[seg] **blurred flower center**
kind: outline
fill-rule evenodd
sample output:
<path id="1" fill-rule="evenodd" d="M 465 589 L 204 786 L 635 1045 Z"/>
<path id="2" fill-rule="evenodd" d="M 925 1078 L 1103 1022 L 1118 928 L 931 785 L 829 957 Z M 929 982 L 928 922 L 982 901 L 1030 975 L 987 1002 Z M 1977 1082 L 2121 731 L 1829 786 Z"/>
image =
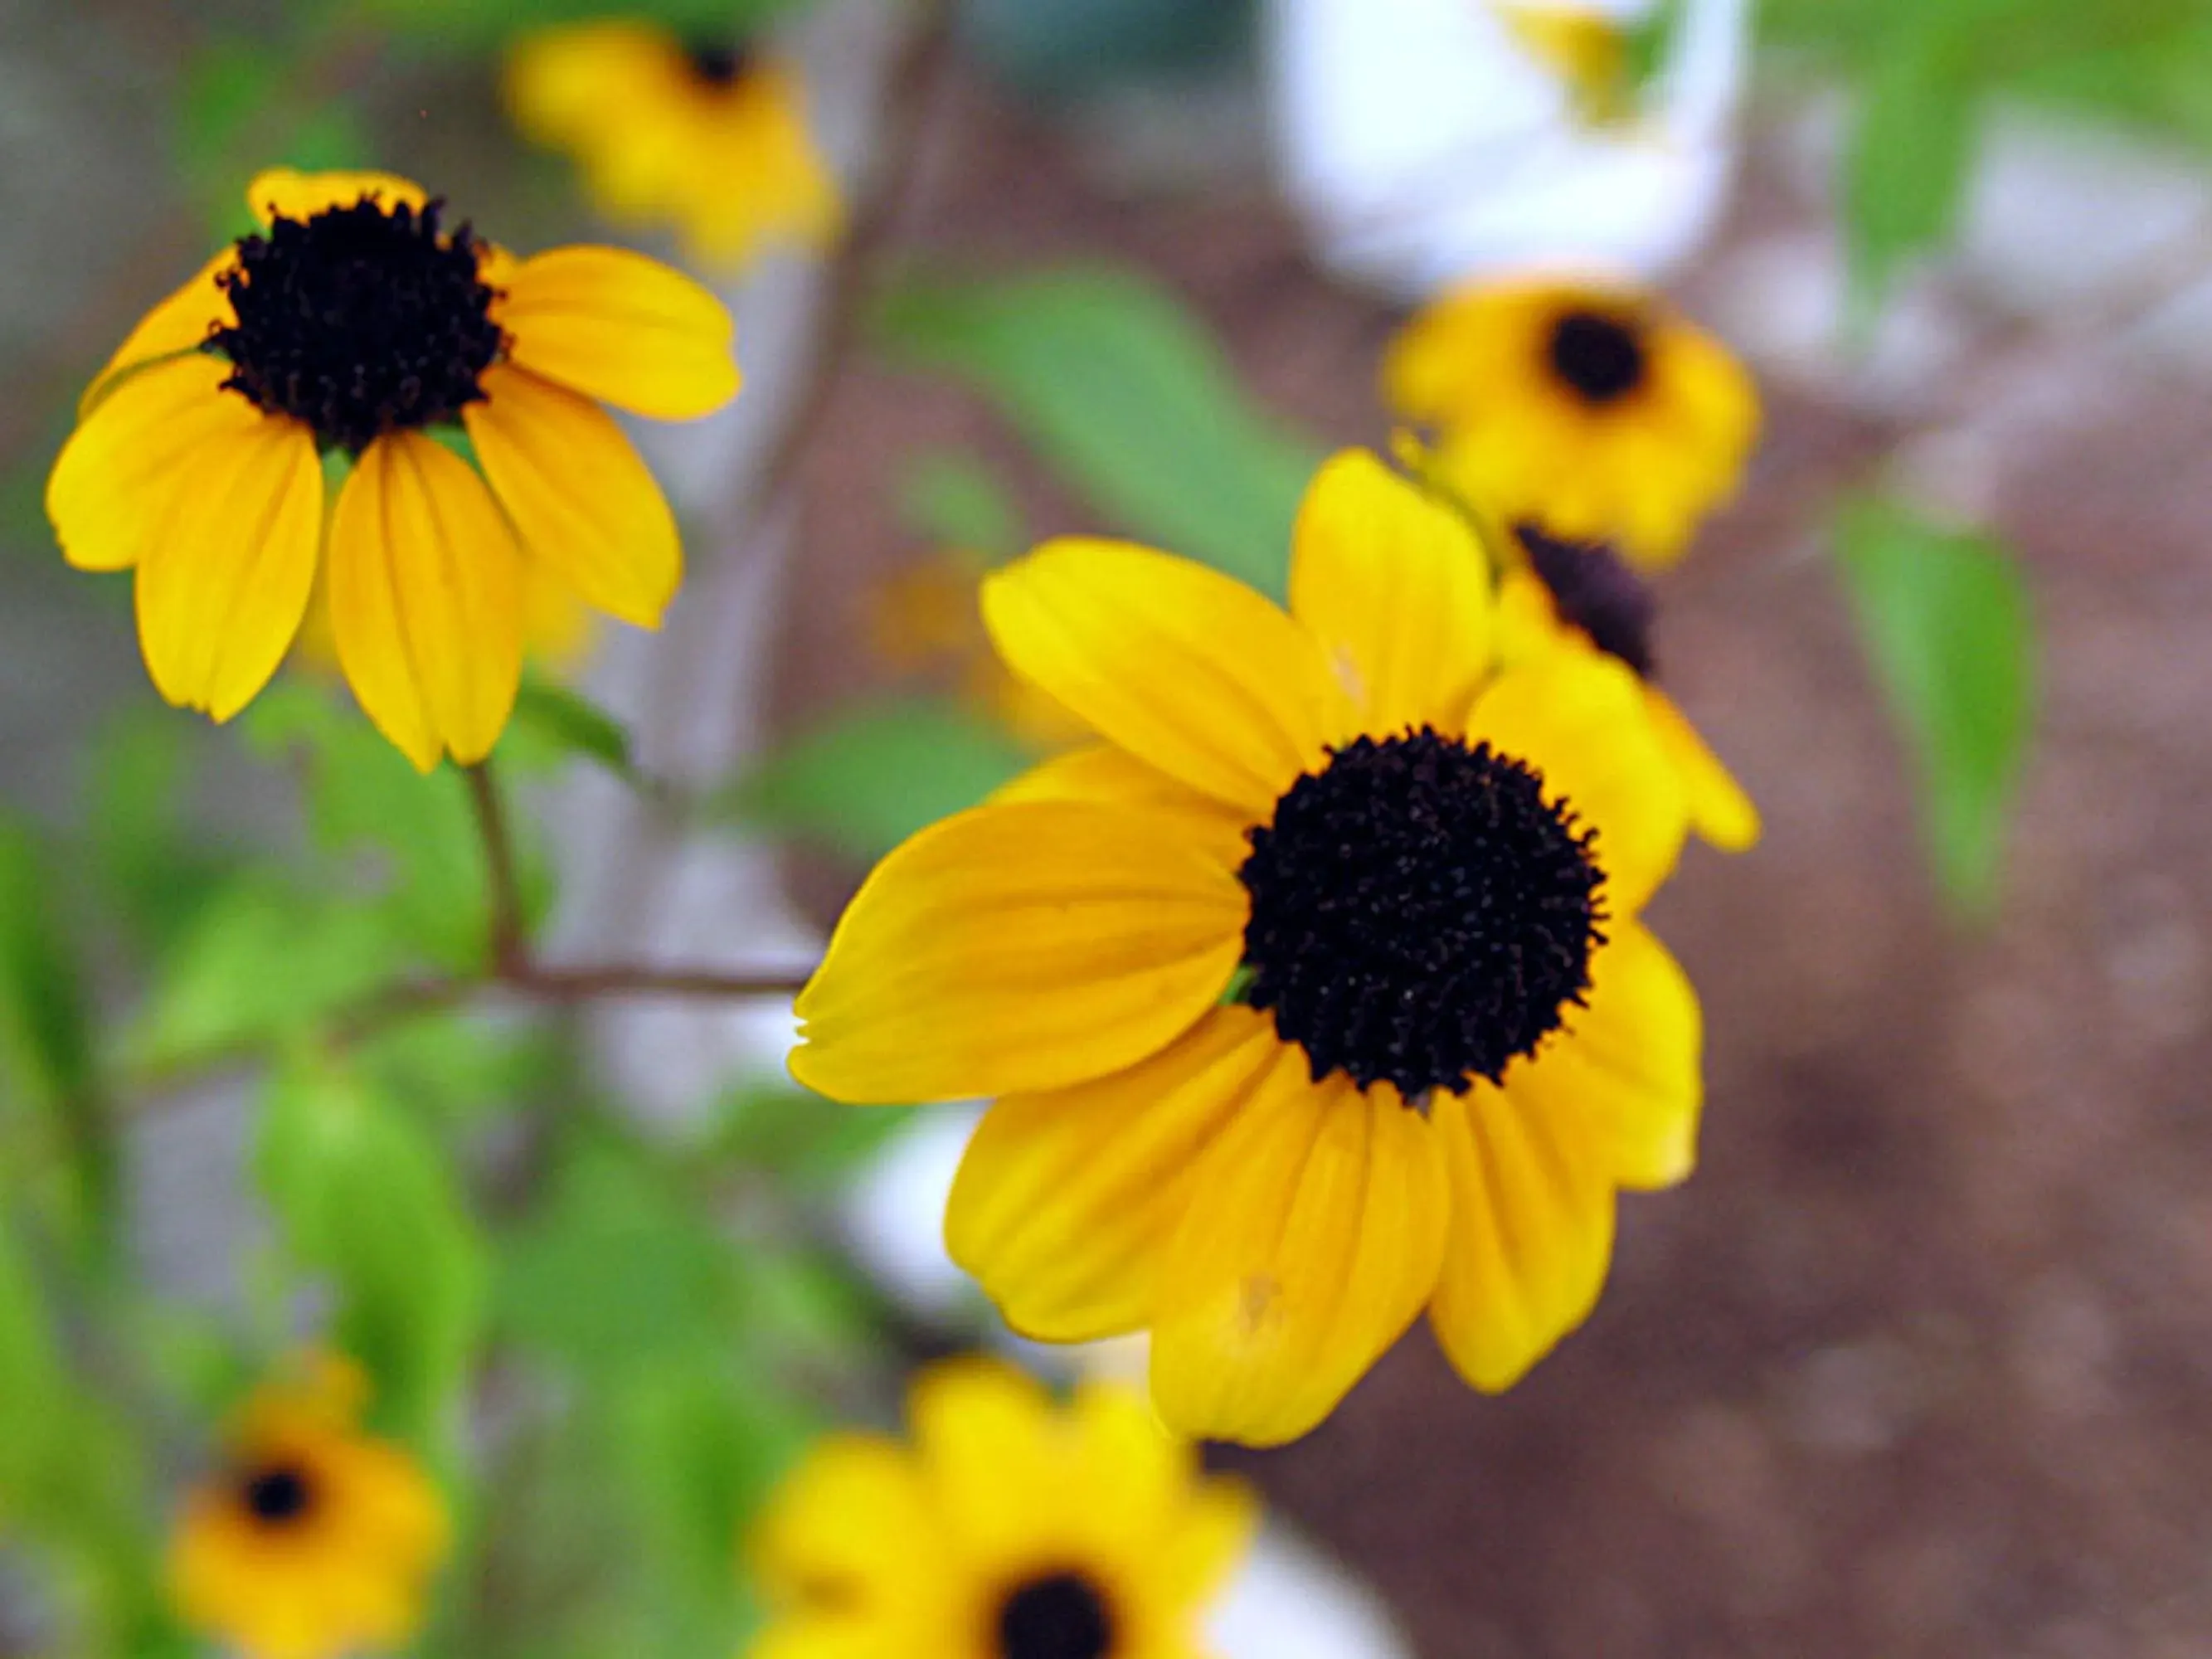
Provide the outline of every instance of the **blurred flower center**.
<path id="1" fill-rule="evenodd" d="M 1555 371 L 1568 386 L 1591 404 L 1607 404 L 1629 394 L 1643 382 L 1646 368 L 1646 352 L 1638 329 L 1628 319 L 1592 310 L 1577 310 L 1566 313 L 1554 323 L 1549 343 L 1549 359 Z"/>
<path id="2" fill-rule="evenodd" d="M 755 61 L 751 47 L 744 44 L 691 43 L 685 48 L 685 56 L 692 73 L 699 81 L 714 87 L 729 87 L 743 77 Z"/>
<path id="3" fill-rule="evenodd" d="M 1598 649 L 1613 656 L 1645 679 L 1652 678 L 1655 664 L 1650 635 L 1656 609 L 1656 598 L 1642 577 L 1605 544 L 1569 541 L 1547 535 L 1532 524 L 1516 525 L 1514 533 L 1527 554 L 1535 574 L 1551 593 L 1562 620 L 1586 633 Z"/>
<path id="4" fill-rule="evenodd" d="M 1103 1595 L 1085 1576 L 1073 1571 L 1060 1571 L 1032 1579 L 1019 1585 L 1006 1597 L 999 1613 L 998 1629 L 1000 1659 L 1106 1659 L 1114 1647 L 1114 1621 Z"/>
<path id="5" fill-rule="evenodd" d="M 306 1473 L 295 1464 L 277 1463 L 251 1469 L 240 1480 L 239 1492 L 245 1508 L 257 1522 L 278 1527 L 296 1520 L 307 1512 L 313 1502 L 313 1486 Z"/>
<path id="6" fill-rule="evenodd" d="M 214 329 L 208 343 L 233 365 L 225 384 L 269 412 L 292 416 L 311 426 L 321 443 L 357 453 L 380 434 L 453 421 L 465 404 L 484 398 L 480 376 L 499 356 L 507 342 L 489 313 L 495 294 L 480 277 L 483 246 L 466 225 L 447 235 L 439 228 L 441 204 L 383 205 L 366 197 L 301 221 L 278 216 L 265 232 L 238 241 L 236 269 L 221 277 L 236 313 L 236 325 Z"/>
<path id="7" fill-rule="evenodd" d="M 1315 1081 L 1342 1070 L 1362 1088 L 1387 1080 L 1413 1104 L 1436 1087 L 1463 1094 L 1477 1075 L 1496 1081 L 1511 1059 L 1529 1054 L 1589 988 L 1589 962 L 1602 915 L 1594 831 L 1580 830 L 1566 801 L 1547 802 L 1540 774 L 1516 758 L 1426 729 L 1381 741 L 1364 736 L 1335 752 L 1323 770 L 1302 775 L 1278 801 L 1272 824 L 1251 831 L 1252 852 L 1238 872 L 1252 899 L 1244 939 L 1248 1003 L 1273 1012 L 1280 1036 L 1304 1048 Z"/>

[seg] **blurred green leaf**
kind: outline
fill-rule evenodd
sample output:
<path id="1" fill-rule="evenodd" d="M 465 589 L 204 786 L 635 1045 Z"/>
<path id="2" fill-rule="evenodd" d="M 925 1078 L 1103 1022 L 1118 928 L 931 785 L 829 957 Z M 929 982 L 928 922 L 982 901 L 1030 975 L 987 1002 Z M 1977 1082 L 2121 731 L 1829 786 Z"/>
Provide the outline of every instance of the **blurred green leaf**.
<path id="1" fill-rule="evenodd" d="M 900 521 L 915 536 L 939 547 L 967 550 L 998 564 L 1023 551 L 1025 541 L 1019 509 L 1002 482 L 976 456 L 941 451 L 917 457 L 906 466 L 899 483 Z"/>
<path id="2" fill-rule="evenodd" d="M 375 1386 L 374 1414 L 390 1430 L 427 1450 L 441 1450 L 458 1424 L 457 1407 L 478 1338 L 489 1279 L 488 1256 L 444 1152 L 416 1121 L 360 1074 L 325 1056 L 303 1053 L 275 1076 L 265 1098 L 257 1150 L 257 1171 L 290 1255 L 307 1270 L 327 1278 L 337 1298 L 334 1332 L 338 1346 L 365 1365 Z"/>
<path id="3" fill-rule="evenodd" d="M 1923 827 L 1943 890 L 1963 913 L 1978 917 L 1991 912 L 1998 896 L 2008 819 L 2032 738 L 2037 645 L 2030 601 L 2021 572 L 2005 549 L 1985 537 L 1936 528 L 1892 501 L 1863 499 L 1846 504 L 1839 524 L 1838 556 L 1849 596 L 1876 675 L 1907 738 L 1917 779 Z"/>
<path id="4" fill-rule="evenodd" d="M 497 1315 L 503 1333 L 517 1345 L 595 1374 L 731 1352 L 743 1311 L 742 1280 L 730 1245 L 639 1155 L 597 1140 L 574 1149 L 559 1167 L 550 1193 L 505 1249 L 498 1285 Z"/>
<path id="5" fill-rule="evenodd" d="M 1844 213 L 1855 309 L 1863 325 L 1877 312 L 1904 264 L 1948 240 L 1962 207 L 1974 160 L 1979 109 L 1975 88 L 1963 70 L 1971 46 L 1939 8 L 1930 8 L 1922 25 L 1899 40 L 1893 51 L 1877 63 L 1865 85 L 1844 161 Z"/>
<path id="6" fill-rule="evenodd" d="M 55 1460 L 64 1450 L 58 1443 L 71 1393 L 44 1297 L 10 1217 L 0 1212 L 0 1401 L 6 1404 L 0 1411 L 0 1529 L 21 1527 L 25 1509 L 40 1502 Z"/>
<path id="7" fill-rule="evenodd" d="M 733 1089 L 717 1104 L 706 1146 L 715 1162 L 773 1174 L 779 1182 L 795 1190 L 830 1186 L 854 1172 L 904 1127 L 911 1115 L 909 1108 L 879 1108 L 860 1110 L 835 1103 L 797 1085 L 757 1079 Z"/>
<path id="8" fill-rule="evenodd" d="M 869 703 L 849 708 L 795 738 L 716 800 L 717 810 L 773 830 L 815 836 L 858 860 L 873 860 L 929 823 L 976 804 L 1033 763 L 1033 757 L 997 726 L 945 700 L 915 698 Z"/>
<path id="9" fill-rule="evenodd" d="M 592 761 L 627 782 L 638 782 L 629 731 L 611 714 L 574 689 L 534 674 L 526 675 L 518 696 L 508 735 L 520 732 L 533 737 L 562 754 Z"/>
<path id="10" fill-rule="evenodd" d="M 272 872 L 258 871 L 235 881 L 204 906 L 159 973 L 144 1016 L 130 1044 L 134 1061 L 156 1073 L 221 1053 L 301 1032 L 333 1012 L 358 1004 L 398 977 L 410 958 L 382 905 L 312 892 Z"/>
<path id="11" fill-rule="evenodd" d="M 911 363 L 956 375 L 990 396 L 1041 453 L 1118 528 L 1173 552 L 1206 562 L 1279 599 L 1286 587 L 1290 531 L 1303 489 L 1321 459 L 1319 448 L 1258 409 L 1237 383 L 1225 358 L 1206 326 L 1169 292 L 1132 271 L 1090 269 L 969 282 L 914 279 L 892 292 L 878 321 L 884 343 Z"/>
<path id="12" fill-rule="evenodd" d="M 598 19 L 608 14 L 607 0 L 368 0 L 362 9 L 370 16 L 417 36 L 426 45 L 455 53 L 472 53 L 503 46 L 517 32 L 532 27 Z M 656 19 L 685 35 L 711 40 L 740 38 L 817 3 L 818 0 L 631 0 L 620 9 L 625 15 Z"/>
<path id="13" fill-rule="evenodd" d="M 243 717 L 249 739 L 266 756 L 296 757 L 306 763 L 311 822 L 319 844 L 333 857 L 357 857 L 364 852 L 383 854 L 396 932 L 441 967 L 464 972 L 481 964 L 489 945 L 488 879 L 479 831 L 463 779 L 449 764 L 422 775 L 363 719 L 303 678 L 295 677 L 264 691 Z M 520 847 L 526 894 L 535 913 L 550 900 L 548 868 L 527 842 Z M 523 830 L 520 815 L 509 814 L 511 830 Z"/>
<path id="14" fill-rule="evenodd" d="M 206 836 L 185 823 L 180 806 L 191 757 L 187 749 L 191 726 L 174 719 L 170 710 L 132 707 L 103 726 L 93 748 L 82 820 L 104 895 L 115 908 L 135 944 L 150 958 L 163 956 L 237 866 L 236 857 L 211 847 Z"/>

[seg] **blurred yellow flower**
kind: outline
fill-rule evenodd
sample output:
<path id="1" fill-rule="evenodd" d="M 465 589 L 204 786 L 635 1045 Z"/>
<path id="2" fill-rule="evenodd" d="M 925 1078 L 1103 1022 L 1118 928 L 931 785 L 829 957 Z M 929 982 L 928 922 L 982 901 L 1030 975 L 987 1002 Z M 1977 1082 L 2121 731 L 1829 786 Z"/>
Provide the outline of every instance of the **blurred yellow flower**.
<path id="1" fill-rule="evenodd" d="M 895 673 L 949 673 L 964 702 L 997 722 L 1017 739 L 1042 754 L 1066 748 L 1087 737 L 1089 729 L 1048 694 L 1013 675 L 992 648 L 981 610 L 980 586 L 990 567 L 981 556 L 960 549 L 949 549 L 907 566 L 878 585 L 871 597 L 868 618 L 870 639 L 878 659 Z"/>
<path id="2" fill-rule="evenodd" d="M 273 171 L 254 179 L 247 198 L 265 228 L 240 240 L 143 319 L 94 382 L 47 484 L 46 504 L 66 559 L 82 569 L 134 569 L 140 640 L 150 673 L 165 698 L 226 720 L 260 691 L 298 635 L 319 575 L 327 581 L 337 659 L 366 713 L 418 768 L 482 758 L 503 729 L 519 684 L 532 564 L 592 606 L 641 626 L 655 626 L 681 579 L 678 530 L 656 483 L 602 401 L 659 419 L 694 418 L 722 405 L 738 389 L 727 312 L 703 287 L 649 258 L 607 247 L 566 246 L 520 260 L 442 220 L 442 204 L 390 174 Z M 474 465 L 434 434 L 465 428 Z M 325 464 L 349 463 L 331 504 Z"/>
<path id="3" fill-rule="evenodd" d="M 1577 283 L 1526 279 L 1470 286 L 1440 299 L 1417 315 L 1392 346 L 1383 367 L 1383 394 L 1395 414 L 1433 428 L 1437 475 L 1453 489 L 1515 526 L 1525 523 L 1562 539 L 1609 542 L 1643 567 L 1664 566 L 1679 558 L 1701 518 L 1735 491 L 1759 423 L 1757 393 L 1748 375 L 1723 345 L 1645 292 Z"/>
<path id="4" fill-rule="evenodd" d="M 648 21 L 611 20 L 538 30 L 520 39 L 509 55 L 505 80 L 506 100 L 517 126 L 533 141 L 574 155 L 600 210 L 616 221 L 637 225 L 672 224 L 694 259 L 715 267 L 739 267 L 768 245 L 783 241 L 817 249 L 832 243 L 842 228 L 842 210 L 836 182 L 808 131 L 802 86 L 794 72 L 757 48 L 738 43 L 690 44 Z"/>
<path id="5" fill-rule="evenodd" d="M 356 1425 L 365 1392 L 359 1373 L 343 1361 L 324 1359 L 306 1376 L 271 1384 L 252 1401 L 221 1472 L 189 1497 L 172 1544 L 169 1576 L 184 1620 L 254 1659 L 319 1659 L 404 1643 L 421 1624 L 426 1580 L 447 1548 L 447 1525 L 440 1498 L 428 1474 L 400 1449 L 363 1434 Z"/>
<path id="6" fill-rule="evenodd" d="M 1565 542 L 1524 526 L 1515 540 L 1522 556 L 1499 579 L 1499 655 L 1509 663 L 1528 663 L 1559 650 L 1595 650 L 1620 659 L 1640 678 L 1646 716 L 1683 781 L 1692 830 L 1723 851 L 1746 851 L 1759 839 L 1760 820 L 1755 805 L 1656 679 L 1650 630 L 1656 603 L 1641 575 L 1603 544 Z"/>
<path id="7" fill-rule="evenodd" d="M 1592 120 L 1613 120 L 1626 112 L 1628 105 L 1629 69 L 1626 34 L 1619 22 L 1605 13 L 1581 6 L 1546 3 L 1542 0 L 1496 0 L 1493 8 L 1522 49 L 1557 76 L 1569 90 L 1577 108 Z"/>
<path id="8" fill-rule="evenodd" d="M 1257 1510 L 1241 1485 L 1200 1476 L 1191 1447 L 1164 1431 L 1134 1391 L 1098 1382 L 1080 1386 L 1067 1407 L 1055 1407 L 1038 1384 L 1004 1364 L 969 1359 L 938 1365 L 921 1376 L 909 1395 L 911 1448 L 883 1436 L 844 1432 L 820 1442 L 769 1503 L 750 1552 L 771 1620 L 750 1651 L 757 1659 L 1199 1659 L 1200 1615 L 1248 1547 Z"/>
<path id="9" fill-rule="evenodd" d="M 1700 1012 L 1686 977 L 1636 917 L 1676 860 L 1688 817 L 1680 778 L 1651 732 L 1637 676 L 1602 653 L 1561 650 L 1501 673 L 1488 571 L 1465 519 L 1358 451 L 1329 461 L 1310 489 L 1295 530 L 1289 613 L 1207 568 L 1126 544 L 1051 543 L 988 580 L 986 619 L 1009 664 L 1086 721 L 1103 740 L 1045 763 L 992 802 L 933 826 L 891 854 L 864 884 L 802 997 L 793 1074 L 827 1096 L 858 1103 L 997 1097 L 967 1152 L 950 1202 L 947 1243 L 1020 1333 L 1075 1342 L 1148 1328 L 1154 1401 L 1179 1431 L 1267 1444 L 1316 1425 L 1424 1308 L 1453 1363 L 1478 1388 L 1506 1387 L 1589 1313 L 1609 1263 L 1616 1188 L 1672 1184 L 1691 1169 L 1700 1099 Z"/>

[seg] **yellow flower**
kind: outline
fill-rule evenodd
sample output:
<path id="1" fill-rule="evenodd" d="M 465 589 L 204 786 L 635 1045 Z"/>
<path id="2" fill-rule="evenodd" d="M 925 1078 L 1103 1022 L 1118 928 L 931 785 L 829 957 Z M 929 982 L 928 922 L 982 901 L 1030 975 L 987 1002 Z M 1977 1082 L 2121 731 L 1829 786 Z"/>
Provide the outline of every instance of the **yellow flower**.
<path id="1" fill-rule="evenodd" d="M 509 56 L 505 83 L 507 105 L 519 128 L 535 142 L 574 155 L 601 210 L 617 221 L 641 225 L 672 223 L 695 259 L 718 266 L 739 266 L 768 244 L 782 240 L 816 249 L 834 241 L 843 214 L 836 184 L 808 132 L 801 83 L 786 66 L 745 45 L 689 46 L 669 30 L 644 21 L 610 20 L 541 30 L 522 38 Z"/>
<path id="2" fill-rule="evenodd" d="M 1603 544 L 1565 542 L 1524 526 L 1515 538 L 1523 558 L 1502 574 L 1498 589 L 1499 655 L 1506 663 L 1527 663 L 1555 651 L 1596 651 L 1613 656 L 1630 667 L 1640 679 L 1646 717 L 1681 778 L 1692 830 L 1723 851 L 1741 852 L 1757 843 L 1761 826 L 1756 805 L 1657 682 L 1650 632 L 1656 602 L 1640 574 Z"/>
<path id="3" fill-rule="evenodd" d="M 46 505 L 67 560 L 82 569 L 134 571 L 141 647 L 163 696 L 227 720 L 260 691 L 296 637 L 319 575 L 328 585 L 337 656 L 365 712 L 418 768 L 480 759 L 501 735 L 519 683 L 529 591 L 547 574 L 598 611 L 654 627 L 681 578 L 678 527 L 657 483 L 601 401 L 658 419 L 696 418 L 725 404 L 738 387 L 727 313 L 705 289 L 653 260 L 611 248 L 572 246 L 521 259 L 442 222 L 441 204 L 389 174 L 275 172 L 256 178 L 247 197 L 265 229 L 240 240 L 143 319 L 93 383 L 47 484 Z M 465 430 L 474 465 L 434 434 Z M 325 464 L 350 463 L 330 503 Z"/>
<path id="4" fill-rule="evenodd" d="M 1617 1188 L 1669 1185 L 1691 1169 L 1699 1103 L 1700 1013 L 1686 977 L 1636 917 L 1678 856 L 1688 815 L 1680 778 L 1652 734 L 1635 674 L 1601 653 L 1562 651 L 1498 674 L 1489 574 L 1464 518 L 1358 451 L 1329 461 L 1309 490 L 1295 532 L 1289 613 L 1205 567 L 1124 544 L 1052 543 L 989 579 L 986 617 L 1009 664 L 1087 722 L 1103 741 L 1047 763 L 994 801 L 936 824 L 892 853 L 864 884 L 802 997 L 793 1074 L 832 1098 L 866 1103 L 998 1096 L 966 1153 L 947 1213 L 947 1244 L 1020 1333 L 1073 1342 L 1148 1328 L 1155 1403 L 1180 1431 L 1267 1444 L 1316 1425 L 1424 1308 L 1453 1363 L 1478 1388 L 1506 1387 L 1589 1313 L 1607 1273 Z"/>
<path id="5" fill-rule="evenodd" d="M 447 1522 L 440 1498 L 428 1475 L 399 1449 L 364 1435 L 356 1425 L 364 1389 L 358 1373 L 342 1362 L 326 1361 L 309 1376 L 269 1386 L 252 1403 L 222 1470 L 189 1498 L 172 1547 L 169 1574 L 179 1609 L 188 1623 L 222 1639 L 252 1659 L 320 1659 L 366 1648 L 387 1648 L 407 1639 L 421 1623 L 426 1580 L 447 1548 Z"/>
<path id="6" fill-rule="evenodd" d="M 872 641 L 878 657 L 894 672 L 910 673 L 950 672 L 963 700 L 1038 754 L 1066 748 L 1089 736 L 1087 728 L 1046 693 L 1012 674 L 992 648 L 980 605 L 979 587 L 989 568 L 981 556 L 952 548 L 905 568 L 882 582 L 872 596 L 869 619 Z"/>
<path id="7" fill-rule="evenodd" d="M 1471 286 L 1442 298 L 1417 315 L 1389 349 L 1383 372 L 1383 395 L 1398 415 L 1436 429 L 1436 463 L 1448 484 L 1511 524 L 1526 522 L 1561 538 L 1609 542 L 1641 566 L 1661 567 L 1678 559 L 1701 517 L 1734 492 L 1758 428 L 1759 406 L 1751 380 L 1724 347 L 1650 295 L 1627 289 L 1536 278 Z"/>
<path id="8" fill-rule="evenodd" d="M 1248 1546 L 1257 1514 L 1246 1492 L 1234 1482 L 1199 1478 L 1190 1447 L 1165 1433 L 1133 1391 L 1106 1384 L 1083 1384 L 1068 1407 L 1056 1409 L 1036 1382 L 999 1363 L 973 1360 L 939 1364 L 921 1376 L 909 1395 L 911 1449 L 885 1437 L 848 1432 L 821 1441 L 769 1504 L 751 1552 L 772 1620 L 750 1650 L 753 1659 L 1201 1659 L 1198 1618 Z"/>
<path id="9" fill-rule="evenodd" d="M 1531 3 L 1528 0 L 1496 0 L 1493 9 L 1521 47 L 1559 78 L 1587 118 L 1601 121 L 1617 118 L 1627 109 L 1629 70 L 1626 33 L 1620 23 L 1604 13 L 1575 5 Z"/>

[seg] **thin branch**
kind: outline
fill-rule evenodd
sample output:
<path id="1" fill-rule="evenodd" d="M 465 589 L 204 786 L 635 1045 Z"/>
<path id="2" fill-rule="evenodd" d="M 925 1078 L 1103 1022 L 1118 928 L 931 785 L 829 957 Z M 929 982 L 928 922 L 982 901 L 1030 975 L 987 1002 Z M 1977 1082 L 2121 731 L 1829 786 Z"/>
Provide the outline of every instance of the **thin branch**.
<path id="1" fill-rule="evenodd" d="M 524 996 L 558 1003 L 630 998 L 719 1000 L 796 994 L 812 975 L 812 968 L 747 971 L 684 968 L 632 963 L 608 963 L 563 968 L 532 967 L 499 979 L 500 987 Z"/>
<path id="2" fill-rule="evenodd" d="M 487 760 L 460 769 L 467 783 L 486 857 L 490 958 L 495 975 L 511 981 L 529 972 L 529 947 L 514 848 L 497 781 Z"/>

